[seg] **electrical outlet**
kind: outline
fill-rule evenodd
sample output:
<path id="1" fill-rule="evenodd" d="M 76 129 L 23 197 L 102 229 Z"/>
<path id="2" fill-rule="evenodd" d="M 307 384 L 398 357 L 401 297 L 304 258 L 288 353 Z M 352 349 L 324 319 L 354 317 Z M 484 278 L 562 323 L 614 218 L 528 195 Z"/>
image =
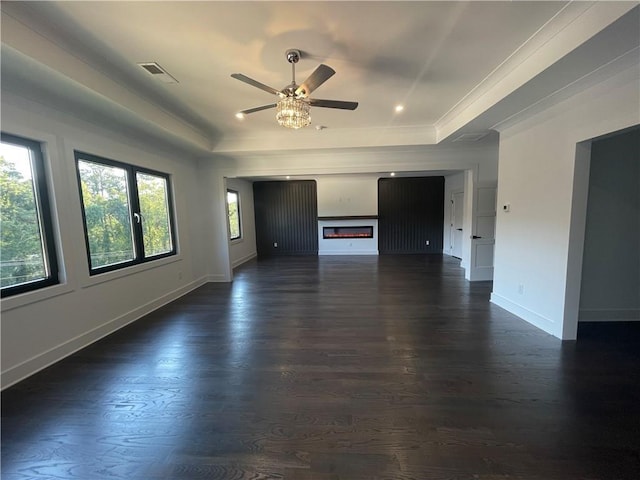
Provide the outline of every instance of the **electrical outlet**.
<path id="1" fill-rule="evenodd" d="M 274 248 L 277 248 L 278 247 L 278 243 L 276 242 L 273 243 Z"/>
<path id="2" fill-rule="evenodd" d="M 518 287 L 518 293 L 519 295 L 523 295 L 524 293 L 524 286 L 523 284 L 519 284 Z"/>
<path id="3" fill-rule="evenodd" d="M 428 240 L 427 239 L 425 243 L 427 247 L 428 246 L 430 245 L 430 241 Z"/>

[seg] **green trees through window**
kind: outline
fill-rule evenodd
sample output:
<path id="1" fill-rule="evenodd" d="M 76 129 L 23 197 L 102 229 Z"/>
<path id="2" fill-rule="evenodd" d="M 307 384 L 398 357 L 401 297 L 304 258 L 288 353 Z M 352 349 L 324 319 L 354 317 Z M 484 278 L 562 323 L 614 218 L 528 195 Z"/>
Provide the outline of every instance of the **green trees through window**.
<path id="1" fill-rule="evenodd" d="M 167 183 L 166 179 L 158 176 L 138 172 L 136 176 L 137 178 L 137 187 L 140 206 L 140 213 L 142 220 L 142 225 L 145 257 L 148 257 L 168 253 L 173 249 L 170 222 Z"/>
<path id="2" fill-rule="evenodd" d="M 41 147 L 37 142 L 6 134 L 2 134 L 0 145 L 0 282 L 3 296 L 32 290 L 57 283 L 57 264 L 53 239 L 53 234 Z"/>
<path id="3" fill-rule="evenodd" d="M 168 175 L 113 161 L 80 152 L 76 152 L 79 179 L 81 190 L 87 248 L 88 248 L 91 274 L 106 271 L 164 256 L 175 254 L 175 247 L 173 239 L 172 216 Z"/>
<path id="4" fill-rule="evenodd" d="M 94 274 L 176 254 L 170 183 L 169 175 L 75 151 L 90 274 Z M 42 149 L 40 142 L 2 133 L 0 144 L 0 284 L 3 297 L 33 290 L 58 283 L 58 266 Z"/>
<path id="5" fill-rule="evenodd" d="M 95 268 L 130 261 L 135 258 L 133 239 L 132 216 L 128 196 L 127 171 L 121 168 L 80 160 L 78 166 L 80 176 L 85 219 L 85 224 L 89 247 L 91 268 Z"/>
<path id="6" fill-rule="evenodd" d="M 238 192 L 231 190 L 227 190 L 228 219 L 230 236 L 230 240 L 235 240 L 241 238 L 240 212 L 239 203 L 239 196 Z"/>

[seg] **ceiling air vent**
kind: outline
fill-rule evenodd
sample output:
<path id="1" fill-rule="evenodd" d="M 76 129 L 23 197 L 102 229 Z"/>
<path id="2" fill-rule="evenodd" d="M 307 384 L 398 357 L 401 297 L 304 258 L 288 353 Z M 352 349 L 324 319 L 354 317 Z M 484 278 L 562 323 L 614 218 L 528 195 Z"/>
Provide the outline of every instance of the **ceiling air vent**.
<path id="1" fill-rule="evenodd" d="M 485 132 L 482 132 L 480 133 L 465 133 L 454 139 L 453 142 L 474 142 L 479 140 L 484 137 L 489 133 Z"/>
<path id="2" fill-rule="evenodd" d="M 146 63 L 139 63 L 137 64 L 150 74 L 156 78 L 164 83 L 178 83 L 178 81 L 161 67 L 158 63 L 154 62 L 148 62 Z"/>

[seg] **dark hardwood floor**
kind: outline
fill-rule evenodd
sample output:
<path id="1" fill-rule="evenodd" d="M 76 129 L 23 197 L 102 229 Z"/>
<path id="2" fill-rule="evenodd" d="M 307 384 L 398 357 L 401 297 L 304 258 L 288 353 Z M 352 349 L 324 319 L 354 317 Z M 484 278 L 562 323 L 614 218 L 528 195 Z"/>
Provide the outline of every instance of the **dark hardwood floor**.
<path id="1" fill-rule="evenodd" d="M 251 262 L 238 269 L 234 284 L 208 284 L 2 393 L 2 479 L 107 479 L 152 480 L 160 479 L 415 480 L 556 480 L 640 479 L 640 342 L 637 327 L 583 327 L 581 341 L 564 343 L 540 331 L 488 302 L 491 283 L 466 283 L 456 260 L 434 256 L 333 257 L 283 257 Z"/>

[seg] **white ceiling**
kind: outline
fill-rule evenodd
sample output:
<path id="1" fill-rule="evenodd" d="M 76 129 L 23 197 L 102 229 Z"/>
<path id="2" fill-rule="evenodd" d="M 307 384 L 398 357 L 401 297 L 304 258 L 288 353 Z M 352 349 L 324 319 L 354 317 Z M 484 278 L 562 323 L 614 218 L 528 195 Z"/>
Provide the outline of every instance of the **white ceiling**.
<path id="1" fill-rule="evenodd" d="M 15 2 L 2 2 L 3 84 L 16 86 L 27 82 L 68 97 L 103 114 L 137 125 L 151 133 L 164 133 L 197 152 L 252 151 L 309 148 L 386 146 L 408 144 L 431 144 L 467 133 L 482 133 L 517 112 L 563 88 L 633 47 L 633 32 L 627 32 L 629 39 L 598 59 L 569 64 L 544 83 L 547 87 L 524 94 L 526 86 L 593 36 L 635 6 L 634 2 L 338 2 Z M 276 125 L 274 109 L 252 114 L 240 122 L 233 115 L 239 110 L 276 102 L 274 96 L 229 77 L 239 72 L 280 90 L 291 82 L 291 70 L 284 53 L 291 47 L 303 51 L 296 75 L 299 84 L 322 62 L 338 72 L 311 95 L 316 98 L 356 101 L 360 104 L 355 112 L 312 107 L 312 125 L 303 131 L 290 131 Z M 136 65 L 140 62 L 157 62 L 179 81 L 175 84 L 163 84 Z M 406 107 L 400 115 L 393 110 L 398 103 Z M 587 51 L 580 58 L 594 58 Z M 506 109 L 506 99 L 515 106 Z M 312 126 L 326 127 L 322 132 Z"/>

